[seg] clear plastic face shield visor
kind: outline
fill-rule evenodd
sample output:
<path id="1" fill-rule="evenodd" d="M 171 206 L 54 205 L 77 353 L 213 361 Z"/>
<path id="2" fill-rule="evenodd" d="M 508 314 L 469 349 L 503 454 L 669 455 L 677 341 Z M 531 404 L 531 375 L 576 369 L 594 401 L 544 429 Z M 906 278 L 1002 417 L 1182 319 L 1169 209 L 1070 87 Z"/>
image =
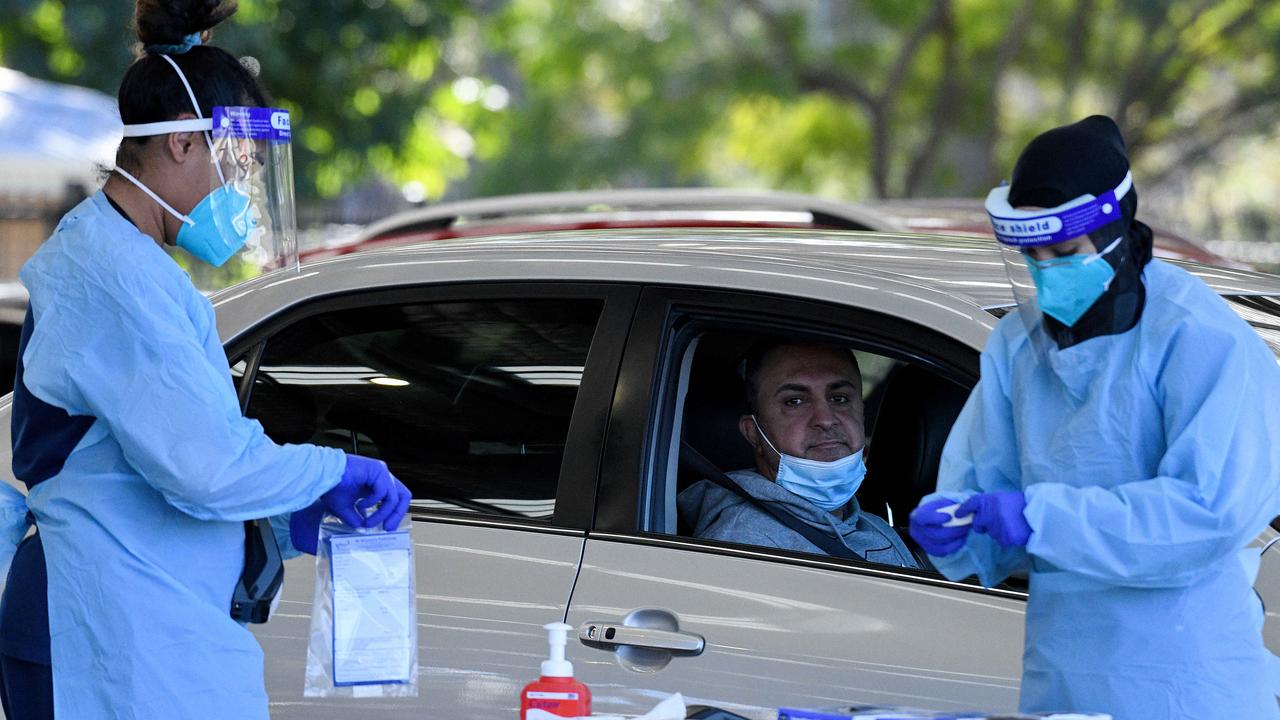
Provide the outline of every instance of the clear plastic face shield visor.
<path id="1" fill-rule="evenodd" d="M 213 216 L 220 232 L 226 236 L 247 238 L 240 257 L 265 271 L 298 267 L 298 261 L 290 118 L 286 110 L 274 108 L 242 107 L 214 107 L 212 111 L 211 152 L 213 157 L 211 182 L 221 186 L 211 196 Z"/>
<path id="2" fill-rule="evenodd" d="M 124 126 L 124 137 L 163 135 L 178 132 L 202 132 L 209 151 L 209 194 L 187 215 L 180 214 L 130 175 L 117 167 L 116 171 L 142 189 L 183 223 L 176 244 L 215 268 L 229 261 L 242 264 L 233 273 L 243 280 L 263 272 L 298 268 L 298 257 L 289 111 L 273 108 L 234 106 L 214 106 L 210 118 L 203 118 L 193 92 L 178 66 L 167 56 L 161 56 L 170 62 L 185 85 L 198 118 Z"/>
<path id="3" fill-rule="evenodd" d="M 1123 219 L 1120 201 L 1132 188 L 1132 175 L 1127 173 L 1118 186 L 1098 196 L 1085 194 L 1054 208 L 1042 209 L 1015 209 L 1008 202 L 1010 185 L 1003 184 L 991 190 L 986 198 L 985 207 L 1000 248 L 1005 267 L 1021 317 L 1030 336 L 1042 335 L 1042 313 L 1037 298 L 1037 289 L 1027 266 L 1027 251 L 1033 248 L 1049 246 L 1079 238 Z M 1107 262 L 1102 256 L 1116 249 L 1119 237 L 1100 252 L 1093 252 L 1084 262 Z"/>

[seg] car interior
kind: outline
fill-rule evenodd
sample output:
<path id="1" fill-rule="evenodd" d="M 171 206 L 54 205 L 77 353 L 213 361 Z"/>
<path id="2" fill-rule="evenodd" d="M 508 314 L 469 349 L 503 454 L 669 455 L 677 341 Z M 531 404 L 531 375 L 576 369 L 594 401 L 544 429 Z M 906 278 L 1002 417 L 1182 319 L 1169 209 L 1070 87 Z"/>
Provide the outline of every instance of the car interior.
<path id="1" fill-rule="evenodd" d="M 908 515 L 922 497 L 934 490 L 943 444 L 969 393 L 967 388 L 919 365 L 857 350 L 863 376 L 868 473 L 857 495 L 861 509 L 886 519 L 918 558 L 925 557 L 907 533 Z M 680 439 L 679 459 L 675 495 L 700 480 L 706 474 L 695 458 L 700 455 L 723 472 L 755 467 L 752 448 L 738 431 L 738 420 L 746 411 L 742 361 L 750 347 L 764 337 L 733 331 L 712 330 L 702 334 L 687 350 L 692 354 L 682 386 L 686 386 L 676 436 Z M 674 524 L 668 521 L 668 532 L 686 536 L 692 535 L 690 518 L 676 517 Z"/>
<path id="2" fill-rule="evenodd" d="M 299 322 L 269 342 L 256 376 L 246 414 L 260 421 L 275 442 L 316 443 L 384 460 L 414 494 L 416 507 L 462 512 L 475 512 L 551 522 L 566 436 L 586 353 L 599 311 L 599 302 L 528 301 L 424 304 L 334 311 Z"/>

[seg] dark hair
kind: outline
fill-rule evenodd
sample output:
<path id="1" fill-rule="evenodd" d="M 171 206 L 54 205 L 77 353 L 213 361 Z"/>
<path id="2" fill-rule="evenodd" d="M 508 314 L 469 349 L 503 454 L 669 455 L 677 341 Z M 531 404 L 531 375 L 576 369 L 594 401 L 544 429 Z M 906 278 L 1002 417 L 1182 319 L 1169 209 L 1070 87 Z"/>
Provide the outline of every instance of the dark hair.
<path id="1" fill-rule="evenodd" d="M 140 43 L 140 53 L 125 73 L 118 92 L 118 105 L 123 124 L 137 124 L 171 120 L 193 111 L 188 93 L 173 68 L 160 54 L 165 49 L 154 46 L 182 45 L 188 35 L 199 34 L 202 43 L 208 42 L 212 28 L 236 12 L 235 0 L 137 0 L 133 26 Z M 197 99 L 201 116 L 209 117 L 214 106 L 242 105 L 269 106 L 269 96 L 246 67 L 226 50 L 201 43 L 184 52 L 168 51 L 169 57 L 180 67 Z M 124 138 L 117 152 L 116 164 L 131 170 L 137 167 L 137 151 L 149 141 L 150 137 Z"/>
<path id="2" fill-rule="evenodd" d="M 765 339 L 756 343 L 747 351 L 743 364 L 743 375 L 746 407 L 750 414 L 755 415 L 758 411 L 757 397 L 760 389 L 760 375 L 767 356 L 774 351 L 786 347 L 828 347 L 834 351 L 845 351 L 855 371 L 860 375 L 860 368 L 856 357 L 851 350 L 842 346 L 788 339 Z"/>

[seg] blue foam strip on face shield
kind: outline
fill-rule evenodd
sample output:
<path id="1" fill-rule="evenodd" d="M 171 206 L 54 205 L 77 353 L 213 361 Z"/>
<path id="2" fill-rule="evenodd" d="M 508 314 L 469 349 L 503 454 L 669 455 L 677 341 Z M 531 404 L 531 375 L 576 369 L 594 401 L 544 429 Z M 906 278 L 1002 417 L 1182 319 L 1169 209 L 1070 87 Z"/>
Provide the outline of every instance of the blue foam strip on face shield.
<path id="1" fill-rule="evenodd" d="M 1006 245 L 1021 248 L 1055 244 L 1081 236 L 1122 219 L 1122 213 L 1119 202 L 1132 186 L 1131 174 L 1127 173 L 1117 187 L 1097 197 L 1087 194 L 1054 208 L 1039 210 L 1018 210 L 1008 204 L 1009 185 L 1002 185 L 989 192 L 985 205 L 996 239 Z"/>

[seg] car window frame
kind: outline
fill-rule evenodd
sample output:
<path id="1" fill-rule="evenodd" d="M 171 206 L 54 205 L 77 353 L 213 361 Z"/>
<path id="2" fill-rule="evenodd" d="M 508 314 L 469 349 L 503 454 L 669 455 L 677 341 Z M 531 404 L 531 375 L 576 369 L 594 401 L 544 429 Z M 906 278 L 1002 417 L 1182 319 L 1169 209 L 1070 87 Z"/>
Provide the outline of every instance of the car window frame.
<path id="1" fill-rule="evenodd" d="M 411 507 L 410 517 L 477 525 L 586 531 L 594 517 L 602 448 L 626 338 L 641 291 L 638 285 L 615 283 L 536 281 L 432 284 L 384 288 L 307 298 L 266 316 L 224 346 L 231 364 L 242 361 L 246 363 L 237 392 L 243 413 L 248 408 L 260 363 L 270 338 L 299 322 L 324 313 L 379 305 L 515 299 L 587 299 L 601 301 L 602 305 L 584 366 L 583 377 L 575 397 L 558 478 L 555 507 L 550 522 L 493 515 Z"/>
<path id="2" fill-rule="evenodd" d="M 935 571 L 904 568 L 775 548 L 711 541 L 643 530 L 642 494 L 652 485 L 650 474 L 660 468 L 651 449 L 663 431 L 663 395 L 677 390 L 666 379 L 677 380 L 668 367 L 681 364 L 680 352 L 673 353 L 672 343 L 679 331 L 672 316 L 705 316 L 748 324 L 761 331 L 772 329 L 845 343 L 855 338 L 859 348 L 915 363 L 972 389 L 979 379 L 980 351 L 907 318 L 853 307 L 776 294 L 675 286 L 649 285 L 640 296 L 620 370 L 604 452 L 595 522 L 587 537 L 599 540 L 686 549 L 702 553 L 748 558 L 959 589 L 1025 600 L 1026 592 L 1005 587 L 984 588 L 973 579 L 958 582 L 947 579 Z"/>

